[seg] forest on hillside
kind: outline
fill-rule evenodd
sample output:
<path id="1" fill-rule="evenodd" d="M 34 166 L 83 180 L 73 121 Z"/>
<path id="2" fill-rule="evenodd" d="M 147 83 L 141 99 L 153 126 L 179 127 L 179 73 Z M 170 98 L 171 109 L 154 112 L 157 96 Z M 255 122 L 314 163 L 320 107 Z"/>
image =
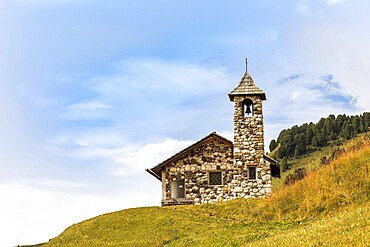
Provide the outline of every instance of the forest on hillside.
<path id="1" fill-rule="evenodd" d="M 288 160 L 286 159 L 296 158 L 329 145 L 337 145 L 341 144 L 342 140 L 348 140 L 354 138 L 360 133 L 364 133 L 370 130 L 370 112 L 365 112 L 361 115 L 347 116 L 344 114 L 336 116 L 330 114 L 327 118 L 322 118 L 316 123 L 303 124 L 299 126 L 296 125 L 288 129 L 285 129 L 281 131 L 277 139 L 278 140 L 272 139 L 269 146 L 270 152 L 279 147 L 277 151 L 274 155 L 274 158 L 282 159 Z"/>

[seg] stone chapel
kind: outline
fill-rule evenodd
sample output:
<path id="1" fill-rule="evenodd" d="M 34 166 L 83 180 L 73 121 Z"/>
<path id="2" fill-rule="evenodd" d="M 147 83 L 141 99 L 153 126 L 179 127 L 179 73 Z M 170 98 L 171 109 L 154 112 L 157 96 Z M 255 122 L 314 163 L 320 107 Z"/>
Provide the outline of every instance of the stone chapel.
<path id="1" fill-rule="evenodd" d="M 264 137 L 262 103 L 266 98 L 264 91 L 257 87 L 247 70 L 238 85 L 227 95 L 234 106 L 233 124 L 234 128 L 234 142 L 230 141 L 214 132 L 208 135 L 154 167 L 146 170 L 162 183 L 162 206 L 182 204 L 199 204 L 226 201 L 238 198 L 265 198 L 270 196 L 272 192 L 271 177 L 280 177 L 280 171 L 277 161 L 264 154 Z"/>

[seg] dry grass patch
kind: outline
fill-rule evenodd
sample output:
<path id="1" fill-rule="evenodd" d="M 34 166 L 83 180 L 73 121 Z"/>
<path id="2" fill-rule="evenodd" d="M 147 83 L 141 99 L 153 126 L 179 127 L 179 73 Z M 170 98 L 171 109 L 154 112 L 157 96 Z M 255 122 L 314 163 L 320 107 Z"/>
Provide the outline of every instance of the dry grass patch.
<path id="1" fill-rule="evenodd" d="M 369 202 L 370 184 L 370 138 L 363 137 L 346 147 L 348 151 L 326 166 L 318 168 L 293 185 L 283 187 L 268 199 L 241 199 L 223 203 L 201 205 L 197 206 L 155 207 L 130 209 L 99 216 L 72 226 L 44 246 L 222 246 L 361 246 L 368 246 L 370 242 L 368 234 L 370 223 L 370 206 Z"/>

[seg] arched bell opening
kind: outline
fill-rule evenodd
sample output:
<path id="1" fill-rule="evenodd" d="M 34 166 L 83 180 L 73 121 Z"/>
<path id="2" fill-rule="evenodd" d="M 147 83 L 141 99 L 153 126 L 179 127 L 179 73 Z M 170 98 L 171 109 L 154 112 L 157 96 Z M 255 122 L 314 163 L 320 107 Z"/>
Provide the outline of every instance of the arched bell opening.
<path id="1" fill-rule="evenodd" d="M 243 112 L 244 116 L 249 117 L 249 116 L 253 116 L 253 103 L 251 99 L 245 99 L 243 102 Z"/>

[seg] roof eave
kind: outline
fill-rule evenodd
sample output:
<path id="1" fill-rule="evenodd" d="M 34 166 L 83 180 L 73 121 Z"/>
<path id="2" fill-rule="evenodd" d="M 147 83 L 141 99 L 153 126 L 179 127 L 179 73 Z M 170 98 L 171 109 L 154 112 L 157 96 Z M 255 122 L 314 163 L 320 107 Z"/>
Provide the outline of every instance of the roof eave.
<path id="1" fill-rule="evenodd" d="M 278 164 L 278 161 L 264 154 L 264 158 L 265 158 L 270 162 L 277 164 Z"/>
<path id="2" fill-rule="evenodd" d="M 234 97 L 237 96 L 261 96 L 261 100 L 266 100 L 267 98 L 266 99 L 266 94 L 264 93 L 247 94 L 234 94 L 230 93 L 229 95 L 228 93 L 228 96 L 230 100 L 231 101 L 233 102 L 234 101 Z"/>
<path id="3" fill-rule="evenodd" d="M 229 94 L 228 93 L 229 100 L 233 102 L 234 96 L 235 95 Z"/>
<path id="4" fill-rule="evenodd" d="M 154 172 L 150 169 L 145 169 L 145 171 L 146 171 L 153 176 L 159 180 L 162 181 L 160 177 Z"/>

